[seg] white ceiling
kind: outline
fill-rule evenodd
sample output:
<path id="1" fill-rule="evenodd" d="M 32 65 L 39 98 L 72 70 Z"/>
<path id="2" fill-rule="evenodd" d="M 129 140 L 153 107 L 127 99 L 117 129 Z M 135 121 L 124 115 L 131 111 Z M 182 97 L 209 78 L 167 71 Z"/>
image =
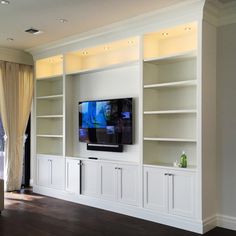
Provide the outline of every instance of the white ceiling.
<path id="1" fill-rule="evenodd" d="M 4 5 L 0 4 L 0 47 L 13 48 L 23 50 L 46 44 L 74 35 L 82 33 L 107 25 L 153 11 L 176 4 L 186 2 L 191 0 L 10 0 L 10 5 Z M 36 28 L 43 31 L 43 33 L 38 35 L 32 35 L 23 31 L 31 27 Z M 59 18 L 65 18 L 68 22 L 63 24 L 59 22 Z M 218 0 L 224 3 L 233 1 L 231 0 Z M 15 40 L 11 41 L 6 39 L 11 38 Z"/>
<path id="2" fill-rule="evenodd" d="M 175 4 L 183 2 L 188 0 L 10 0 L 10 5 L 4 5 L 0 4 L 0 47 L 4 47 L 25 50 L 37 46 L 52 42 L 70 36 L 81 33 L 119 21 L 127 19 L 132 17 Z M 37 35 L 32 35 L 23 31 L 31 27 L 33 27 L 43 31 L 44 33 Z M 68 22 L 63 24 L 59 22 L 60 17 L 68 20 Z M 6 40 L 13 37 L 14 41 Z"/>

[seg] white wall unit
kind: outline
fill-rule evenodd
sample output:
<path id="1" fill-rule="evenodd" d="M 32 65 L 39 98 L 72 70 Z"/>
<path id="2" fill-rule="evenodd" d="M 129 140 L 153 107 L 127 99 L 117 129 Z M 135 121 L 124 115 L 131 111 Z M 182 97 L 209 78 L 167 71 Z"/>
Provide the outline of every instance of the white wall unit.
<path id="1" fill-rule="evenodd" d="M 163 212 L 171 214 L 176 215 L 187 217 L 194 217 L 196 204 L 195 203 L 195 173 L 188 171 L 168 169 L 161 168 L 157 167 L 153 167 L 145 166 L 144 169 L 144 207 L 158 212 Z"/>
<path id="2" fill-rule="evenodd" d="M 214 203 L 208 205 L 207 186 L 214 185 L 214 166 L 209 167 L 212 159 L 214 163 L 214 147 L 213 131 L 207 128 L 214 129 L 214 119 L 212 125 L 207 116 L 214 113 L 214 73 L 207 74 L 214 67 L 214 63 L 206 62 L 203 68 L 203 58 L 207 57 L 207 50 L 203 53 L 202 40 L 207 41 L 208 36 L 206 32 L 203 38 L 203 29 L 209 31 L 210 27 L 202 26 L 202 5 L 194 5 L 186 18 L 181 16 L 177 21 L 168 17 L 164 23 L 158 21 L 150 25 L 141 25 L 142 31 L 137 37 L 129 37 L 133 33 L 125 34 L 129 38 L 123 39 L 120 34 L 115 41 L 107 43 L 110 36 L 103 40 L 96 35 L 90 46 L 84 38 L 81 45 L 89 45 L 82 48 L 78 47 L 66 47 L 62 50 L 65 55 L 50 56 L 46 58 L 39 58 L 36 62 L 36 74 L 35 117 L 36 123 L 35 133 L 37 182 L 35 186 L 36 191 L 84 204 L 95 206 L 194 231 L 200 233 L 204 232 L 204 222 L 215 214 Z M 79 142 L 78 131 L 78 101 L 118 98 L 134 97 L 134 145 L 125 145 L 123 153 L 112 153 L 87 150 L 86 143 Z M 184 149 L 188 158 L 188 168 L 173 167 L 173 162 L 179 159 Z M 213 52 L 216 45 L 212 44 L 208 49 Z M 61 190 L 55 194 L 49 188 Z M 87 159 L 95 156 L 97 160 Z M 213 226 L 209 222 L 207 229 Z M 215 194 L 215 187 L 212 192 L 211 196 Z M 212 97 L 208 99 L 208 91 Z M 210 59 L 214 59 L 214 52 Z M 207 172 L 208 166 L 211 171 Z"/>

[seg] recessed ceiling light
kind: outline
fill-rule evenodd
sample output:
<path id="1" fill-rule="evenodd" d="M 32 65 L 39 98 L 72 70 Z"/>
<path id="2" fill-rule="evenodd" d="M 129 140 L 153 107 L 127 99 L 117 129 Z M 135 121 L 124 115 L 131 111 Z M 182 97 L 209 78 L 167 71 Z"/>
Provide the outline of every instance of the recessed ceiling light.
<path id="1" fill-rule="evenodd" d="M 12 38 L 8 38 L 5 40 L 10 41 L 14 41 L 14 39 Z"/>
<path id="2" fill-rule="evenodd" d="M 10 4 L 10 2 L 6 0 L 1 0 L 0 3 L 4 5 L 6 5 Z"/>
<path id="3" fill-rule="evenodd" d="M 60 23 L 67 23 L 69 21 L 67 19 L 61 18 L 59 20 Z"/>

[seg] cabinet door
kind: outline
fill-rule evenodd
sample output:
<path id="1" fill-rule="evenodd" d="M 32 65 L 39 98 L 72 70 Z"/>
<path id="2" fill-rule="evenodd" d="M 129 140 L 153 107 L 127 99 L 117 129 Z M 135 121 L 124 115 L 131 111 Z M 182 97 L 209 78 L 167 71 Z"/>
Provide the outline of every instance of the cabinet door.
<path id="1" fill-rule="evenodd" d="M 66 162 L 66 191 L 76 194 L 80 194 L 80 161 L 78 160 L 71 159 L 67 159 Z"/>
<path id="2" fill-rule="evenodd" d="M 168 178 L 165 170 L 156 168 L 148 167 L 144 167 L 144 207 L 153 210 L 160 212 L 167 212 L 168 208 L 167 209 L 168 203 L 167 190 L 168 182 Z"/>
<path id="3" fill-rule="evenodd" d="M 41 186 L 49 186 L 50 180 L 50 163 L 48 158 L 44 157 L 38 157 L 37 160 L 37 184 Z"/>
<path id="4" fill-rule="evenodd" d="M 101 178 L 100 183 L 100 196 L 105 199 L 111 200 L 115 200 L 117 195 L 117 186 L 116 182 L 117 178 L 117 165 L 116 165 L 109 163 L 101 163 L 100 166 L 100 174 Z"/>
<path id="5" fill-rule="evenodd" d="M 118 192 L 117 197 L 118 195 L 118 201 L 128 204 L 133 205 L 138 205 L 138 192 L 139 190 L 138 185 L 139 181 L 138 168 L 137 166 L 129 165 L 119 165 L 118 169 L 117 170 L 117 182 Z"/>
<path id="6" fill-rule="evenodd" d="M 82 161 L 81 176 L 81 181 L 82 187 L 81 185 L 82 190 L 82 194 L 84 195 L 97 197 L 99 194 L 99 185 L 100 181 L 99 174 L 99 168 L 98 163 L 95 159 L 95 161 Z"/>
<path id="7" fill-rule="evenodd" d="M 50 158 L 49 163 L 50 161 L 50 171 L 51 169 L 50 183 L 51 187 L 58 189 L 64 189 L 65 173 L 65 165 L 64 158 L 58 157 L 60 158 Z"/>
<path id="8" fill-rule="evenodd" d="M 195 177 L 194 173 L 183 172 L 177 171 L 171 171 L 171 174 L 168 176 L 169 180 L 169 212 L 172 214 L 189 217 L 193 217 L 195 212 L 194 213 L 195 204 L 194 195 Z"/>

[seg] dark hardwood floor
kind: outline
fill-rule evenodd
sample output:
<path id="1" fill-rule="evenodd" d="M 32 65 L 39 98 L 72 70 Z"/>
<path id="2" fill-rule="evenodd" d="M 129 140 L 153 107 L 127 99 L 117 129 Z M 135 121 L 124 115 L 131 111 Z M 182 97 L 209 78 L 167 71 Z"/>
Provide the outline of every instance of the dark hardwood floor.
<path id="1" fill-rule="evenodd" d="M 92 235 L 97 236 L 114 236 L 118 235 L 127 236 L 189 236 L 196 236 L 197 234 L 151 222 L 138 219 L 98 209 L 60 200 L 39 195 L 33 194 L 30 190 L 26 190 L 19 193 L 5 193 L 5 209 L 0 217 L 0 236 L 78 236 L 88 236 Z M 236 236 L 236 231 L 232 231 L 220 228 L 216 228 L 204 235 L 211 236 Z"/>

